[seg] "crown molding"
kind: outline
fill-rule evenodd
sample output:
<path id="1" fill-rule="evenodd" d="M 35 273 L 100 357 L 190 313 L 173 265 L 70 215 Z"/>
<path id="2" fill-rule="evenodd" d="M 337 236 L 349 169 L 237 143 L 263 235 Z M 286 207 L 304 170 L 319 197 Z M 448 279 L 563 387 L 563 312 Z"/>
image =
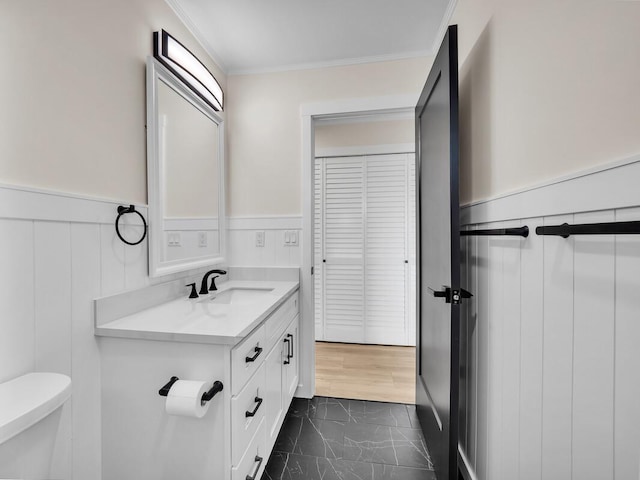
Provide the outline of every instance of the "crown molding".
<path id="1" fill-rule="evenodd" d="M 450 0 L 445 11 L 444 15 L 433 44 L 431 50 L 430 54 L 434 56 L 436 55 L 439 49 L 447 30 L 454 12 L 457 5 L 457 0 Z"/>
<path id="2" fill-rule="evenodd" d="M 208 41 L 192 20 L 190 16 L 186 13 L 177 0 L 165 0 L 165 1 L 183 24 L 200 45 L 217 65 L 218 67 L 225 75 L 229 75 L 228 68 Z"/>
<path id="3" fill-rule="evenodd" d="M 237 68 L 229 67 L 221 58 L 189 16 L 180 5 L 178 0 L 164 0 L 172 10 L 211 58 L 226 76 L 254 75 L 292 71 L 307 70 L 394 61 L 423 57 L 431 57 L 435 55 L 445 34 L 456 7 L 458 0 L 449 0 L 446 10 L 432 46 L 430 50 L 424 50 L 409 52 L 348 58 L 314 62 L 307 62 L 256 68 Z"/>

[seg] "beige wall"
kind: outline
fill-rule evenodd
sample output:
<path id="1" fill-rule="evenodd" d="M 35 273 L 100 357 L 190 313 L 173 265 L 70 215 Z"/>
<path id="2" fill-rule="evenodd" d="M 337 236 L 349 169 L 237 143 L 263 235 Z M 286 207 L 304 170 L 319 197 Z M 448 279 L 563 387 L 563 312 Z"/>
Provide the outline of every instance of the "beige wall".
<path id="1" fill-rule="evenodd" d="M 145 102 L 144 59 L 151 51 L 151 31 L 165 27 L 198 55 L 215 74 L 226 90 L 229 108 L 229 211 L 236 215 L 300 213 L 300 104 L 322 100 L 420 92 L 431 62 L 426 58 L 311 70 L 231 77 L 228 82 L 163 0 L 14 1 L 0 0 L 0 54 L 9 73 L 0 76 L 0 183 L 25 185 L 141 203 L 146 202 Z M 640 152 L 640 28 L 640 2 L 575 0 L 527 2 L 520 0 L 460 0 L 452 22 L 460 25 L 462 141 L 461 178 L 462 202 L 481 199 Z"/>
<path id="2" fill-rule="evenodd" d="M 228 103 L 230 110 L 228 117 L 229 136 L 228 151 L 229 167 L 228 212 L 232 215 L 297 215 L 301 214 L 301 129 L 300 104 L 339 99 L 403 94 L 415 94 L 417 99 L 429 70 L 432 58 L 421 57 L 412 59 L 350 66 L 255 75 L 233 76 L 228 77 Z"/>
<path id="3" fill-rule="evenodd" d="M 463 203 L 500 194 L 621 158 L 640 153 L 640 18 L 640 2 L 573 0 L 545 0 L 534 2 L 519 0 L 460 0 L 451 23 L 459 24 L 461 127 L 461 199 Z"/>
<path id="4" fill-rule="evenodd" d="M 64 0 L 48 1 L 26 0 L 0 0 L 0 54 L 4 67 L 0 80 L 0 183 L 24 185 L 146 204 L 145 58 L 152 53 L 152 31 L 164 28 L 186 45 L 205 63 L 225 88 L 226 79 L 163 0 Z"/>
<path id="5" fill-rule="evenodd" d="M 400 119 L 398 120 L 331 124 L 317 125 L 315 129 L 315 145 L 316 151 L 323 148 L 385 145 L 415 143 L 415 123 L 413 119 Z"/>

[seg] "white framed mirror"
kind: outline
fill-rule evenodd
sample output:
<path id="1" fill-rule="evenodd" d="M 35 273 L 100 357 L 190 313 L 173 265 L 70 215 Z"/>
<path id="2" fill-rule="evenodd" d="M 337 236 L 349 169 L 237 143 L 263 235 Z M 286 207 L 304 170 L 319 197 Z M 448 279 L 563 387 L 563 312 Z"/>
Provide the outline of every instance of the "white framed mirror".
<path id="1" fill-rule="evenodd" d="M 224 123 L 222 117 L 152 56 L 147 61 L 147 169 L 149 209 L 149 276 L 155 277 L 220 263 L 225 260 Z"/>

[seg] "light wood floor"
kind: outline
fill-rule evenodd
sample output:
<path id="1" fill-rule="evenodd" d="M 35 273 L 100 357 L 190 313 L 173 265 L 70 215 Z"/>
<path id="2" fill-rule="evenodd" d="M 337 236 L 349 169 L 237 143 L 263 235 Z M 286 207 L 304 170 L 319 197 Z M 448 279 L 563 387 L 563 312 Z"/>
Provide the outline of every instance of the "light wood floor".
<path id="1" fill-rule="evenodd" d="M 415 403 L 415 347 L 385 346 L 316 342 L 316 395 L 343 398 L 405 403 Z"/>

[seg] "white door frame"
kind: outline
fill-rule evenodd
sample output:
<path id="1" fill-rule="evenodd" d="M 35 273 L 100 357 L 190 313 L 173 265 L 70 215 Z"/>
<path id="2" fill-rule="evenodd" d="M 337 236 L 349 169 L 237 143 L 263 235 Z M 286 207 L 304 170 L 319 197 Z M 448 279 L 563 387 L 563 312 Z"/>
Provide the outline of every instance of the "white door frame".
<path id="1" fill-rule="evenodd" d="M 302 134 L 301 170 L 302 190 L 302 250 L 301 295 L 300 352 L 301 356 L 300 371 L 300 381 L 296 396 L 311 399 L 315 394 L 315 331 L 313 281 L 311 270 L 313 263 L 313 232 L 314 206 L 313 202 L 315 145 L 315 121 L 321 119 L 369 115 L 390 114 L 400 112 L 413 112 L 417 101 L 417 95 L 396 95 L 392 96 L 371 97 L 304 104 L 300 106 Z"/>

